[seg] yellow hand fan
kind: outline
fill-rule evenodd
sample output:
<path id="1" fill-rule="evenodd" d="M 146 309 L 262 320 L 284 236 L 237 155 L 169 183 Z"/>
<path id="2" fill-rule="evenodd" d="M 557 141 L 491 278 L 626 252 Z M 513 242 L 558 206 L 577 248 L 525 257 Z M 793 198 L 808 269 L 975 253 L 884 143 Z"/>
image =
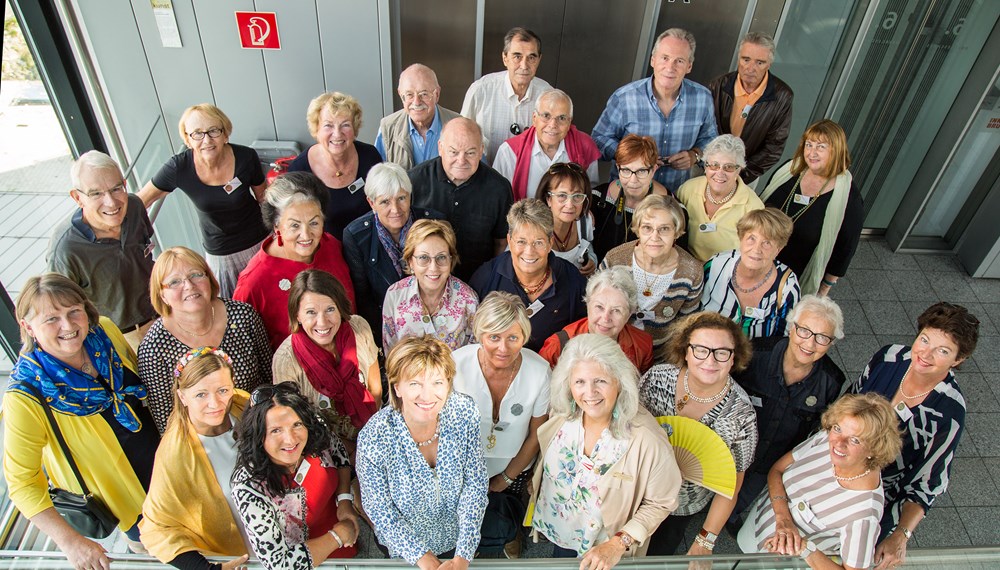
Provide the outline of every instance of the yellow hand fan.
<path id="1" fill-rule="evenodd" d="M 680 416 L 661 416 L 656 419 L 667 432 L 683 479 L 731 499 L 735 491 L 736 481 L 736 470 L 734 458 L 724 440 L 709 427 L 696 420 Z"/>

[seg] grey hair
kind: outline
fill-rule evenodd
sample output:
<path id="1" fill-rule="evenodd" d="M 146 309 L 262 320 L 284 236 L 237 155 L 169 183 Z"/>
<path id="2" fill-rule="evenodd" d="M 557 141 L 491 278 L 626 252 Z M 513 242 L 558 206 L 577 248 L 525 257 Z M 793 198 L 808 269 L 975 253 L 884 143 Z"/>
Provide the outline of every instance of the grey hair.
<path id="1" fill-rule="evenodd" d="M 507 54 L 514 39 L 524 42 L 534 41 L 538 51 L 540 57 L 542 52 L 541 38 L 533 31 L 523 27 L 514 27 L 507 32 L 503 39 L 503 46 L 502 53 Z"/>
<path id="2" fill-rule="evenodd" d="M 404 75 L 409 73 L 416 74 L 425 74 L 430 76 L 434 85 L 438 89 L 440 89 L 440 85 L 436 74 L 432 68 L 420 63 L 414 63 L 401 72 L 397 84 L 402 82 Z"/>
<path id="3" fill-rule="evenodd" d="M 686 41 L 690 48 L 690 63 L 693 63 L 695 57 L 696 41 L 694 35 L 690 32 L 681 28 L 669 28 L 656 37 L 651 54 L 654 54 L 661 41 L 665 38 L 670 37 Z"/>
<path id="4" fill-rule="evenodd" d="M 703 150 L 703 159 L 707 161 L 708 157 L 722 155 L 735 159 L 735 161 L 741 168 L 745 168 L 746 164 L 745 156 L 746 150 L 744 142 L 737 136 L 730 134 L 725 134 L 717 137 L 708 143 Z"/>
<path id="5" fill-rule="evenodd" d="M 809 294 L 801 297 L 791 310 L 786 322 L 786 336 L 791 334 L 793 325 L 803 313 L 807 312 L 824 319 L 833 325 L 835 338 L 839 340 L 844 338 L 844 319 L 842 311 L 838 304 L 828 297 Z"/>
<path id="6" fill-rule="evenodd" d="M 96 150 L 92 150 L 83 154 L 72 164 L 70 173 L 71 183 L 74 189 L 84 191 L 80 187 L 80 180 L 81 174 L 85 168 L 89 170 L 114 170 L 121 176 L 121 171 L 117 162 L 107 154 Z"/>
<path id="7" fill-rule="evenodd" d="M 561 98 L 563 100 L 569 105 L 569 116 L 573 118 L 574 106 L 571 98 L 564 90 L 553 88 L 542 93 L 536 101 L 535 108 L 535 113 L 540 113 L 543 101 L 555 97 Z"/>
<path id="8" fill-rule="evenodd" d="M 640 226 L 648 214 L 652 211 L 663 211 L 668 213 L 671 217 L 675 225 L 675 240 L 684 234 L 686 230 L 686 218 L 683 207 L 677 200 L 671 196 L 665 196 L 657 194 L 648 194 L 634 210 L 631 228 L 637 235 Z"/>
<path id="9" fill-rule="evenodd" d="M 629 313 L 633 314 L 638 310 L 637 289 L 630 266 L 618 265 L 602 269 L 593 274 L 588 280 L 584 299 L 585 303 L 589 303 L 591 297 L 603 289 L 607 288 L 619 291 L 626 297 Z"/>
<path id="10" fill-rule="evenodd" d="M 392 199 L 401 191 L 405 191 L 407 195 L 412 194 L 412 184 L 405 170 L 400 165 L 389 162 L 381 162 L 370 169 L 365 181 L 365 195 L 370 201 L 375 202 L 382 198 Z"/>
<path id="11" fill-rule="evenodd" d="M 311 201 L 317 203 L 325 217 L 326 205 L 329 198 L 329 191 L 321 181 L 312 173 L 299 171 L 286 173 L 279 176 L 272 181 L 265 192 L 265 199 L 261 206 L 262 217 L 266 227 L 270 229 L 276 228 L 282 214 L 287 207 L 295 203 Z"/>
<path id="12" fill-rule="evenodd" d="M 763 47 L 769 51 L 769 63 L 773 63 L 775 48 L 776 50 L 776 45 L 772 37 L 766 33 L 758 32 L 748 32 L 742 39 L 740 43 L 740 48 L 742 48 L 743 44 L 749 43 Z"/>
<path id="13" fill-rule="evenodd" d="M 551 209 L 545 202 L 537 199 L 524 199 L 514 203 L 507 215 L 508 231 L 509 236 L 526 224 L 534 225 L 538 228 L 547 236 L 551 238 L 554 230 L 554 221 Z"/>
<path id="14" fill-rule="evenodd" d="M 628 359 L 615 341 L 603 335 L 589 333 L 577 335 L 568 341 L 563 349 L 558 362 L 552 373 L 550 383 L 550 403 L 553 415 L 560 415 L 569 419 L 580 417 L 581 411 L 573 399 L 570 387 L 574 369 L 583 362 L 591 362 L 598 365 L 613 383 L 617 384 L 618 394 L 614 409 L 618 417 L 613 416 L 609 428 L 613 437 L 623 439 L 629 437 L 631 424 L 639 409 L 638 385 L 639 373 L 635 365 Z"/>
<path id="15" fill-rule="evenodd" d="M 477 308 L 473 322 L 473 328 L 475 339 L 480 342 L 483 335 L 503 332 L 514 324 L 518 324 L 522 330 L 523 337 L 527 341 L 531 334 L 531 323 L 523 302 L 519 297 L 510 293 L 499 291 L 493 291 L 487 295 Z"/>

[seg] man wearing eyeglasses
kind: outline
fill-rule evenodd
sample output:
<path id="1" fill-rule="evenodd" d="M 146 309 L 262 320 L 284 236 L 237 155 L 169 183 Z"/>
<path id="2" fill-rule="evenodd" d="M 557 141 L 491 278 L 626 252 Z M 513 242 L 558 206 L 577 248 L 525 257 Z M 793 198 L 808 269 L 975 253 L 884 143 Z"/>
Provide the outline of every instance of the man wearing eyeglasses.
<path id="1" fill-rule="evenodd" d="M 732 134 L 741 138 L 746 146 L 746 165 L 740 174 L 745 183 L 752 184 L 779 160 L 783 152 L 791 125 L 793 92 L 787 84 L 768 72 L 774 58 L 775 43 L 771 37 L 762 33 L 750 32 L 742 40 L 739 50 L 738 69 L 714 79 L 707 86 L 713 95 L 715 115 L 719 134 Z"/>
<path id="2" fill-rule="evenodd" d="M 438 156 L 437 144 L 444 124 L 461 115 L 438 105 L 440 94 L 440 86 L 435 72 L 427 66 L 418 63 L 410 66 L 400 74 L 397 92 L 404 108 L 380 120 L 379 131 L 374 144 L 384 161 L 396 163 L 407 169 Z"/>
<path id="3" fill-rule="evenodd" d="M 82 155 L 71 167 L 71 181 L 73 185 L 70 195 L 80 208 L 54 228 L 47 255 L 47 270 L 63 274 L 81 286 L 102 315 L 109 317 L 121 330 L 129 343 L 135 350 L 156 315 L 149 299 L 149 281 L 153 266 L 152 251 L 153 228 L 140 198 L 127 192 L 121 171 L 111 157 L 99 151 L 91 151 Z"/>
<path id="4" fill-rule="evenodd" d="M 533 31 L 520 27 L 514 27 L 505 35 L 502 57 L 506 70 L 485 75 L 471 84 L 465 96 L 461 114 L 477 122 L 482 129 L 486 139 L 485 162 L 492 164 L 499 146 L 510 136 L 519 134 L 528 128 L 532 111 L 538 98 L 552 87 L 549 83 L 535 76 L 541 59 L 541 39 Z"/>
<path id="5" fill-rule="evenodd" d="M 598 184 L 598 163 L 600 153 L 590 136 L 578 130 L 572 125 L 573 111 L 572 99 L 560 89 L 553 89 L 543 93 L 538 99 L 532 118 L 532 126 L 520 134 L 506 140 L 498 149 L 493 167 L 511 181 L 515 201 L 534 195 L 542 176 L 555 163 L 575 162 L 585 168 L 592 187 Z"/>

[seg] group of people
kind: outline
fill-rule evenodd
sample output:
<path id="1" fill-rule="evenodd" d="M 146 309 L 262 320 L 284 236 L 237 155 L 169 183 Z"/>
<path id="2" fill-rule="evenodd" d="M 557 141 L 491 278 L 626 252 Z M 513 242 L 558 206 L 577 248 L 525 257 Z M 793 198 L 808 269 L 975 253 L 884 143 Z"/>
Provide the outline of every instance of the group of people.
<path id="1" fill-rule="evenodd" d="M 936 497 L 946 490 L 950 465 L 964 425 L 965 405 L 953 371 L 976 349 L 979 322 L 963 307 L 939 302 L 921 314 L 914 344 L 883 347 L 855 383 L 826 354 L 844 334 L 843 314 L 827 293 L 846 272 L 858 242 L 863 213 L 842 128 L 826 119 L 811 126 L 759 195 L 753 188 L 782 155 L 791 120 L 791 88 L 769 73 L 775 43 L 753 32 L 739 44 L 739 69 L 703 87 L 685 78 L 694 61 L 695 39 L 685 30 L 669 29 L 656 38 L 650 61 L 654 74 L 616 90 L 590 136 L 574 127 L 571 97 L 536 76 L 542 39 L 519 27 L 504 37 L 503 70 L 472 83 L 460 114 L 438 106 L 440 87 L 432 69 L 415 63 L 398 78 L 403 109 L 382 119 L 374 146 L 356 140 L 363 114 L 354 97 L 326 92 L 310 102 L 306 119 L 316 141 L 269 184 L 254 150 L 228 141 L 234 126 L 220 109 L 207 103 L 185 110 L 178 128 L 188 149 L 170 159 L 134 197 L 127 192 L 118 164 L 102 152 L 86 152 L 71 168 L 76 213 L 54 231 L 48 273 L 28 280 L 16 302 L 23 346 L 5 395 L 4 471 L 11 501 L 80 568 L 108 568 L 106 553 L 62 519 L 46 492 L 50 486 L 81 492 L 74 470 L 114 516 L 131 547 L 180 568 L 238 568 L 252 555 L 268 568 L 309 568 L 331 557 L 355 557 L 361 525 L 371 526 L 382 552 L 422 568 L 466 568 L 479 552 L 520 556 L 524 527 L 553 544 L 553 557 L 582 557 L 581 568 L 610 569 L 625 555 L 710 554 L 721 531 L 731 532 L 745 551 L 801 555 L 811 567 L 890 568 L 904 561 L 907 541 Z M 736 492 L 729 498 L 684 480 L 660 416 L 685 416 L 709 426 L 730 449 L 736 468 Z M 154 258 L 147 207 L 176 189 L 189 196 L 198 210 L 205 256 L 184 247 L 167 248 Z M 612 180 L 599 185 L 597 162 L 613 161 Z M 697 514 L 707 515 L 692 543 L 682 544 Z"/>

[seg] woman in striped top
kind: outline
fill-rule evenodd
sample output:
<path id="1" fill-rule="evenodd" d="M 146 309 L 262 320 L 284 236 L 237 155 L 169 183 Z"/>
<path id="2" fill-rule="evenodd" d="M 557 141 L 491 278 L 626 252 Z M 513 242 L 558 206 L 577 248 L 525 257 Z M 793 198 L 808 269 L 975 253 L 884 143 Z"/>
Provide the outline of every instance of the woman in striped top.
<path id="1" fill-rule="evenodd" d="M 717 253 L 706 262 L 704 268 L 705 275 L 701 303 L 701 309 L 716 312 L 736 321 L 750 339 L 783 335 L 786 330 L 786 318 L 801 295 L 797 277 L 787 266 L 775 259 L 788 241 L 794 228 L 790 218 L 775 208 L 749 211 L 737 224 L 737 232 L 740 240 L 739 249 Z"/>
<path id="2" fill-rule="evenodd" d="M 874 560 L 874 551 L 885 501 L 881 483 L 880 469 L 895 459 L 901 448 L 901 440 L 895 416 L 888 401 L 877 394 L 844 395 L 823 414 L 821 431 L 797 446 L 773 466 L 768 477 L 768 491 L 757 498 L 738 537 L 739 545 L 744 552 L 771 552 L 786 555 L 799 555 L 813 568 L 830 568 L 830 556 L 839 556 L 842 563 L 838 568 L 853 569 L 869 568 Z"/>

